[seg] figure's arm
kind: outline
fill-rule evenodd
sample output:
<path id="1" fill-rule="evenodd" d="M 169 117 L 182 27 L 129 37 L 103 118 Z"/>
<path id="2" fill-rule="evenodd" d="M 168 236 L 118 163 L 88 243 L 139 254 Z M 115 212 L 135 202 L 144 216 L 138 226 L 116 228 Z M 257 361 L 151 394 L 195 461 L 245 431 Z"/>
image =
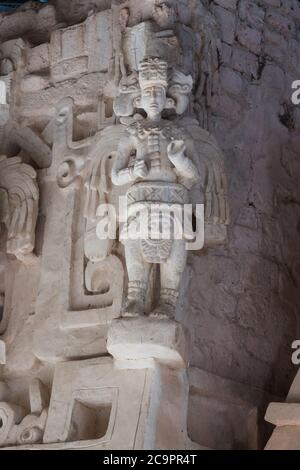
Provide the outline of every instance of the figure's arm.
<path id="1" fill-rule="evenodd" d="M 197 168 L 193 161 L 185 155 L 186 147 L 184 141 L 179 140 L 170 143 L 168 147 L 168 156 L 170 160 L 173 164 L 178 172 L 179 175 L 187 179 L 191 180 L 195 182 L 199 180 L 200 176 Z"/>
<path id="2" fill-rule="evenodd" d="M 112 172 L 112 181 L 114 185 L 120 186 L 125 185 L 139 178 L 143 179 L 147 175 L 148 171 L 147 165 L 144 160 L 136 160 L 134 166 L 130 168 L 128 167 L 130 156 L 135 149 L 134 143 L 130 137 L 125 138 L 121 139 L 118 149 L 116 161 L 113 167 Z"/>
<path id="3" fill-rule="evenodd" d="M 128 136 L 120 140 L 117 153 L 117 157 L 112 169 L 112 181 L 114 185 L 120 186 L 125 185 L 129 183 L 135 179 L 133 172 L 133 168 L 128 167 L 130 156 L 133 150 L 134 150 L 133 143 L 130 137 Z"/>

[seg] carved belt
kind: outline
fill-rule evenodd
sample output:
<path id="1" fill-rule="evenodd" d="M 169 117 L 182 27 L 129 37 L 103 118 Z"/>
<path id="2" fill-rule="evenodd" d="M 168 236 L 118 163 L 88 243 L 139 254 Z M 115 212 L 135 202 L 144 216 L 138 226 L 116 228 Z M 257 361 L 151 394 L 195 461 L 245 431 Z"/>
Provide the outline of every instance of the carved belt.
<path id="1" fill-rule="evenodd" d="M 132 204 L 139 202 L 145 202 L 179 204 L 187 204 L 189 201 L 189 194 L 187 189 L 183 185 L 175 183 L 165 182 L 140 182 L 135 184 L 128 190 L 127 195 L 127 205 L 129 206 Z"/>

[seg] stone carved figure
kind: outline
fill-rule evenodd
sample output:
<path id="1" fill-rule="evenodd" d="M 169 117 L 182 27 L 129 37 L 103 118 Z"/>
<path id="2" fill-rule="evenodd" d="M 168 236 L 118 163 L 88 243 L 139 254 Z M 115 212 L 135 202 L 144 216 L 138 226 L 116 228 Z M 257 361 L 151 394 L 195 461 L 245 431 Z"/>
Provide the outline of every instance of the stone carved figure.
<path id="1" fill-rule="evenodd" d="M 35 231 L 38 212 L 38 206 L 39 192 L 36 180 L 36 171 L 30 166 L 23 163 L 19 157 L 8 158 L 5 156 L 0 156 L 0 220 L 5 226 L 7 230 L 7 253 L 15 255 L 20 261 L 30 264 L 35 258 L 33 252 L 35 244 Z"/>
<path id="2" fill-rule="evenodd" d="M 128 207 L 128 217 L 121 231 L 121 238 L 125 248 L 125 255 L 129 281 L 125 316 L 136 316 L 145 314 L 145 302 L 152 265 L 158 264 L 160 268 L 160 295 L 158 305 L 150 315 L 174 318 L 181 277 L 185 268 L 187 256 L 186 241 L 192 238 L 193 234 L 184 229 L 182 238 L 178 239 L 170 232 L 170 239 L 161 239 L 161 233 L 157 233 L 157 217 L 161 218 L 164 225 L 164 214 L 170 224 L 170 209 L 174 203 L 179 210 L 191 202 L 191 190 L 196 185 L 198 189 L 198 203 L 204 202 L 204 195 L 211 184 L 207 182 L 209 172 L 214 183 L 216 179 L 213 171 L 207 172 L 205 157 L 199 158 L 196 142 L 185 126 L 195 127 L 195 122 L 186 122 L 184 126 L 161 117 L 165 109 L 175 109 L 177 114 L 182 114 L 186 109 L 189 102 L 189 94 L 192 88 L 192 78 L 177 71 L 169 71 L 167 62 L 156 57 L 149 57 L 140 63 L 138 82 L 132 76 L 128 78 L 128 87 L 122 82 L 120 95 L 115 102 L 115 114 L 131 115 L 134 109 L 142 109 L 146 114 L 146 118 L 136 114 L 127 128 L 125 136 L 120 140 L 114 165 L 112 171 L 112 181 L 115 186 L 125 187 Z M 226 224 L 228 220 L 227 196 L 223 168 L 221 168 L 219 189 L 217 196 L 218 202 L 223 201 L 224 210 L 218 209 L 217 223 Z M 149 237 L 136 239 L 131 235 L 145 220 L 151 233 Z M 179 222 L 180 216 L 176 211 L 171 216 L 173 227 Z M 158 212 L 147 210 L 152 203 L 156 205 Z M 221 162 L 219 151 L 215 162 Z M 146 219 L 142 215 L 147 212 Z"/>
<path id="3" fill-rule="evenodd" d="M 142 220 L 133 215 L 140 204 L 145 208 L 152 203 L 158 204 L 159 211 L 164 215 L 163 205 L 172 206 L 176 204 L 180 214 L 172 213 L 171 222 L 175 227 L 182 214 L 181 207 L 185 204 L 204 204 L 205 228 L 205 247 L 212 246 L 225 242 L 229 216 L 226 180 L 223 155 L 212 135 L 200 127 L 198 121 L 185 113 L 189 105 L 193 82 L 192 78 L 168 66 L 167 62 L 156 57 L 150 57 L 141 62 L 139 71 L 123 77 L 120 81 L 118 94 L 114 101 L 114 113 L 121 122 L 106 126 L 87 141 L 80 143 L 80 149 L 73 150 L 72 165 L 67 158 L 60 167 L 64 183 L 58 179 L 60 185 L 67 186 L 80 175 L 83 179 L 86 190 L 84 215 L 86 222 L 84 241 L 84 251 L 86 259 L 95 266 L 101 265 L 109 260 L 112 253 L 120 255 L 117 236 L 104 238 L 96 235 L 99 222 L 119 224 L 119 239 L 124 244 L 126 263 L 129 280 L 127 304 L 124 315 L 133 316 L 143 315 L 145 311 L 149 312 L 150 287 L 154 282 L 155 265 L 159 265 L 161 286 L 159 303 L 151 315 L 174 317 L 180 281 L 187 260 L 186 243 L 196 235 L 185 229 L 182 239 L 158 239 L 154 236 L 138 240 L 129 238 L 125 240 L 124 234 L 134 232 Z M 129 215 L 125 223 L 109 213 L 99 215 L 98 208 L 107 204 L 118 207 L 121 195 L 126 195 Z M 147 223 L 154 232 L 157 225 L 157 215 L 153 213 Z M 70 139 L 71 128 L 68 124 L 68 134 Z"/>

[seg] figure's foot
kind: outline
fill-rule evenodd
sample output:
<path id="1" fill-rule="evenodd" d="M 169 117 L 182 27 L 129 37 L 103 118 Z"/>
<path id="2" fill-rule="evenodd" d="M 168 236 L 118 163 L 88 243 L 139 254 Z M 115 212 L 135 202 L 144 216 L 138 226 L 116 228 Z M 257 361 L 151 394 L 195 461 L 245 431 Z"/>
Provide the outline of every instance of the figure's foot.
<path id="1" fill-rule="evenodd" d="M 122 316 L 125 317 L 137 317 L 145 315 L 145 302 L 146 284 L 139 281 L 130 281 L 128 287 L 128 293 L 126 305 L 124 312 Z"/>
<path id="2" fill-rule="evenodd" d="M 124 312 L 122 316 L 126 318 L 134 318 L 145 315 L 143 303 L 136 301 L 132 300 L 127 303 L 127 304 Z"/>
<path id="3" fill-rule="evenodd" d="M 150 317 L 160 319 L 170 319 L 174 320 L 175 316 L 175 307 L 172 305 L 164 303 L 160 303 L 150 315 Z"/>
<path id="4" fill-rule="evenodd" d="M 174 289 L 162 288 L 160 298 L 158 305 L 155 309 L 150 315 L 151 317 L 160 318 L 167 318 L 173 320 L 175 319 L 175 314 L 178 295 L 178 291 Z"/>

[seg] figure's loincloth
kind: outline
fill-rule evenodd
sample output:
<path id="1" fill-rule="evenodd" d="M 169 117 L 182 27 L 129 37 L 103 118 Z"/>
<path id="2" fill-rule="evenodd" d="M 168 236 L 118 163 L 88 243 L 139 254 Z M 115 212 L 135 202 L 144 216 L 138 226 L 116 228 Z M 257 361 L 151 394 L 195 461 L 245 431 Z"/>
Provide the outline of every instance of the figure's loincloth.
<path id="1" fill-rule="evenodd" d="M 188 216 L 185 205 L 189 203 L 189 197 L 188 190 L 182 185 L 175 183 L 151 182 L 141 182 L 132 186 L 127 193 L 127 212 L 120 235 L 120 239 L 124 242 L 127 240 L 139 240 L 142 251 L 146 261 L 153 263 L 160 263 L 169 257 L 175 239 L 188 239 L 193 237 L 191 220 L 188 220 Z"/>

